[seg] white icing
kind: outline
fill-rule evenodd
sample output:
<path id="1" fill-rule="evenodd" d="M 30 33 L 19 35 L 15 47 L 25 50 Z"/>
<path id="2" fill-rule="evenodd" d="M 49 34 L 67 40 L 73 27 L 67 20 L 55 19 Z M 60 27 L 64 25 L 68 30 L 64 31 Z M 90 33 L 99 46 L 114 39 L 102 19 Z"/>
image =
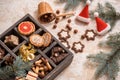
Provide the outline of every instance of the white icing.
<path id="1" fill-rule="evenodd" d="M 94 33 L 92 32 L 88 32 L 87 35 L 89 37 L 93 37 L 94 35 Z"/>

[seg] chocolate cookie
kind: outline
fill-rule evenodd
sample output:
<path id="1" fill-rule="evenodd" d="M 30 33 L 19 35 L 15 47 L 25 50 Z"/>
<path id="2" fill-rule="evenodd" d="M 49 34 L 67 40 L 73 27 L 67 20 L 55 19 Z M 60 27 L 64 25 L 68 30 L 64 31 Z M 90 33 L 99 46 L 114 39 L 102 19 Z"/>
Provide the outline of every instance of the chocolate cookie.
<path id="1" fill-rule="evenodd" d="M 85 34 L 82 35 L 81 38 L 82 39 L 86 38 L 88 40 L 86 41 L 95 40 L 95 38 L 98 34 L 94 32 L 94 30 L 92 28 L 91 30 L 87 30 L 86 29 Z"/>
<path id="2" fill-rule="evenodd" d="M 57 36 L 58 35 L 60 40 L 63 41 L 61 40 L 65 41 L 69 38 L 71 37 L 68 30 L 61 29 L 61 30 L 62 31 L 58 32 Z"/>
<path id="3" fill-rule="evenodd" d="M 82 52 L 83 52 L 84 46 L 85 48 L 84 43 L 83 45 L 80 41 L 78 42 L 74 42 L 72 48 L 71 48 L 75 53 Z M 77 46 L 78 44 L 82 47 Z"/>

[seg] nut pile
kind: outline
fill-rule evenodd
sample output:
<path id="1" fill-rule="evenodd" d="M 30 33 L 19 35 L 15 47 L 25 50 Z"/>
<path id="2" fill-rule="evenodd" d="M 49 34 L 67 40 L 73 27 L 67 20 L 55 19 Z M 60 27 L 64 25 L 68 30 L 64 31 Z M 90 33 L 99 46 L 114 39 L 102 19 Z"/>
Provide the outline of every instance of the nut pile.
<path id="1" fill-rule="evenodd" d="M 52 69 L 52 67 L 48 61 L 48 60 L 42 57 L 37 61 L 35 62 L 32 68 L 33 71 L 37 74 L 39 74 L 37 75 L 41 78 L 44 78 Z"/>
<path id="2" fill-rule="evenodd" d="M 60 47 L 54 47 L 51 52 L 51 57 L 50 58 L 57 64 L 58 64 L 68 55 L 65 51 L 65 50 Z"/>

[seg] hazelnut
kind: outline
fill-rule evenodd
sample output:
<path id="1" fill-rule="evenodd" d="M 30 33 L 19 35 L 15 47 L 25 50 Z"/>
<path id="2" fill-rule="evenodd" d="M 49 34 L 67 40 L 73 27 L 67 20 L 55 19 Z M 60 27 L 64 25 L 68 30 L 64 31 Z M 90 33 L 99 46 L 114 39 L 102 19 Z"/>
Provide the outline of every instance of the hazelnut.
<path id="1" fill-rule="evenodd" d="M 77 34 L 78 32 L 79 31 L 75 29 L 74 32 L 74 34 Z"/>
<path id="2" fill-rule="evenodd" d="M 57 25 L 55 23 L 53 26 L 53 29 L 56 29 L 57 27 Z"/>
<path id="3" fill-rule="evenodd" d="M 60 20 L 55 20 L 55 24 L 57 24 L 59 21 Z"/>
<path id="4" fill-rule="evenodd" d="M 60 14 L 60 10 L 56 10 L 56 14 Z"/>
<path id="5" fill-rule="evenodd" d="M 71 23 L 71 19 L 68 19 L 68 23 Z"/>

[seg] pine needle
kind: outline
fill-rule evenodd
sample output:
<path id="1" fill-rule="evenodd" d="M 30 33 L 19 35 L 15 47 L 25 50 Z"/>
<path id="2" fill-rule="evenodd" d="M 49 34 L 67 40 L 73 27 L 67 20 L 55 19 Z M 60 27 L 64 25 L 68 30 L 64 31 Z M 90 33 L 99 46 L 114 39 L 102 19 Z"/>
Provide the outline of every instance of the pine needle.
<path id="1" fill-rule="evenodd" d="M 66 2 L 66 4 L 64 8 L 64 11 L 67 11 L 75 9 L 78 5 L 79 7 L 80 2 L 83 2 L 85 4 L 87 0 L 59 0 L 60 3 L 62 3 Z M 93 0 L 89 0 L 91 1 Z"/>
<path id="2" fill-rule="evenodd" d="M 30 70 L 30 69 L 32 65 L 33 64 L 29 62 L 25 62 L 21 59 L 22 58 L 18 56 L 17 58 L 16 56 L 16 60 L 12 63 L 14 64 L 10 65 L 0 68 L 0 79 L 7 80 L 11 79 L 13 76 L 13 78 L 16 77 L 22 77 L 26 76 L 26 71 Z"/>
<path id="3" fill-rule="evenodd" d="M 119 67 L 118 60 L 120 60 L 120 33 L 115 33 L 117 34 L 111 34 L 108 38 L 106 42 L 106 44 L 112 48 L 112 50 L 108 53 L 101 52 L 96 55 L 89 55 L 87 58 L 91 60 L 96 63 L 98 63 L 98 66 L 95 73 L 95 78 L 96 80 L 103 76 L 104 75 L 106 75 L 108 78 L 108 80 L 115 80 L 117 75 L 118 75 L 119 69 L 120 65 Z"/>

